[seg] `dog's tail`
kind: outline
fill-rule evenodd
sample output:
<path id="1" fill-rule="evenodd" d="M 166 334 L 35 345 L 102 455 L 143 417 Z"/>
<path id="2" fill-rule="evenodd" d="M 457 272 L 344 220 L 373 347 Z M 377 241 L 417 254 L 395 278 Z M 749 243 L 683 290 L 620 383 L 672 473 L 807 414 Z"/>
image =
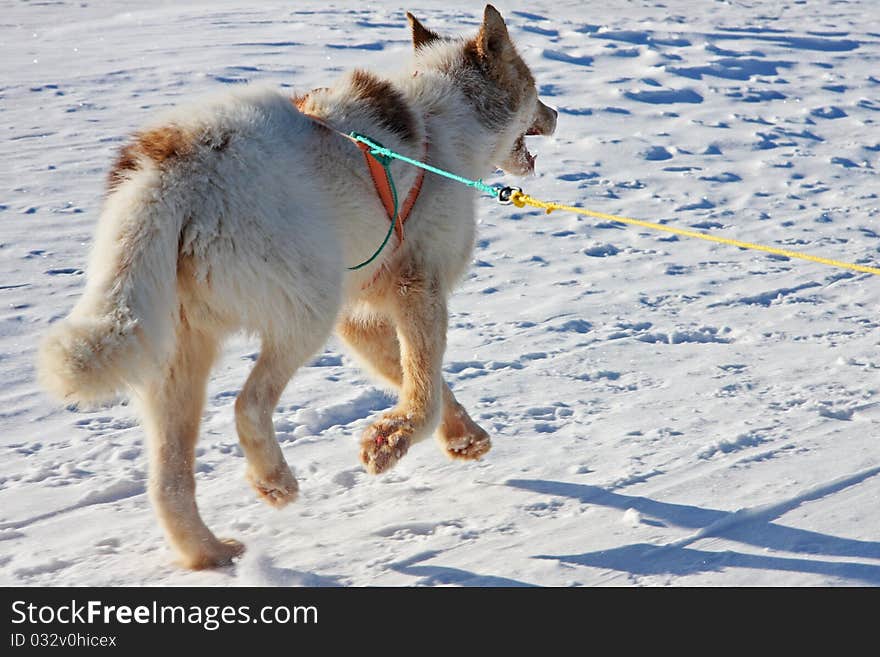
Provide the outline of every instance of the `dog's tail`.
<path id="1" fill-rule="evenodd" d="M 87 404 L 108 400 L 127 387 L 153 380 L 162 370 L 174 348 L 174 335 L 179 316 L 177 292 L 177 265 L 180 233 L 185 212 L 164 196 L 157 185 L 152 188 L 142 179 L 123 185 L 109 196 L 98 225 L 88 270 L 89 277 L 83 294 L 68 317 L 52 327 L 40 346 L 37 365 L 39 380 L 44 387 L 67 403 Z"/>

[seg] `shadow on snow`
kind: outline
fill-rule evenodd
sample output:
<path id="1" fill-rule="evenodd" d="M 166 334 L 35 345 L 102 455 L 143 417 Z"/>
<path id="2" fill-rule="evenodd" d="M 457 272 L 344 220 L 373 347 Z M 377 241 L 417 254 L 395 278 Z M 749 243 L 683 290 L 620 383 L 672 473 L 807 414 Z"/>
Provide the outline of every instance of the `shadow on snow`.
<path id="1" fill-rule="evenodd" d="M 583 502 L 622 510 L 633 509 L 649 518 L 680 527 L 697 530 L 693 535 L 666 545 L 633 544 L 607 550 L 571 555 L 535 555 L 539 558 L 642 575 L 657 574 L 681 575 L 715 571 L 730 567 L 803 572 L 855 580 L 880 586 L 880 565 L 846 561 L 831 561 L 742 553 L 734 551 L 707 551 L 690 548 L 689 544 L 708 537 L 718 537 L 761 548 L 784 552 L 861 559 L 880 559 L 880 542 L 850 539 L 777 524 L 774 520 L 807 502 L 822 498 L 858 484 L 880 473 L 879 466 L 815 488 L 779 503 L 733 512 L 659 501 L 644 497 L 621 494 L 597 486 L 542 480 L 510 480 L 505 483 L 511 487 L 543 494 L 573 498 Z"/>

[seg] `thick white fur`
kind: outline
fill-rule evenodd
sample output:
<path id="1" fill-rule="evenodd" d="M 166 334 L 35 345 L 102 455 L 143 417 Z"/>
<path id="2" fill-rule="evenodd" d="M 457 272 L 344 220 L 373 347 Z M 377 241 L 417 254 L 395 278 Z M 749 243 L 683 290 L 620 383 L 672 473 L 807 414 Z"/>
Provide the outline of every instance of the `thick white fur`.
<path id="1" fill-rule="evenodd" d="M 343 303 L 355 303 L 360 290 L 394 250 L 388 247 L 370 267 L 351 273 L 345 268 L 369 258 L 384 235 L 388 220 L 357 149 L 341 136 L 328 137 L 293 107 L 289 97 L 269 88 L 247 88 L 167 113 L 155 125 L 174 125 L 189 133 L 232 135 L 229 150 L 222 159 L 207 147 L 184 164 L 162 172 L 150 160 L 108 197 L 97 227 L 84 294 L 66 320 L 52 328 L 41 349 L 39 369 L 44 386 L 66 401 L 87 403 L 112 397 L 126 385 L 145 381 L 170 355 L 177 316 L 177 253 L 195 255 L 197 278 L 210 281 L 211 296 L 201 311 L 229 331 L 241 329 L 276 337 L 279 341 L 301 343 L 305 333 L 329 331 Z M 430 114 L 430 163 L 474 178 L 486 174 L 498 145 L 474 122 L 464 99 L 446 76 L 429 73 L 395 79 L 421 117 Z M 472 191 L 429 175 L 406 229 L 406 247 L 442 273 L 447 291 L 458 280 L 469 261 L 474 235 Z M 334 107 L 341 107 L 345 129 L 359 131 L 416 158 L 421 154 L 384 129 L 369 115 L 352 115 L 346 86 L 321 101 L 328 123 L 334 124 Z M 416 175 L 413 167 L 395 161 L 391 168 L 399 190 L 408 190 Z M 317 350 L 323 341 L 306 340 L 305 351 Z"/>
<path id="2" fill-rule="evenodd" d="M 451 457 L 475 458 L 489 449 L 488 435 L 472 422 L 439 376 L 445 340 L 445 299 L 470 262 L 475 232 L 473 191 L 429 174 L 406 226 L 406 241 L 395 251 L 392 243 L 372 265 L 355 272 L 346 268 L 371 256 L 389 226 L 360 153 L 349 140 L 324 129 L 298 111 L 287 95 L 260 87 L 234 91 L 161 116 L 155 126 L 173 126 L 194 143 L 191 153 L 158 164 L 145 155 L 108 196 L 97 227 L 84 293 L 67 319 L 51 328 L 39 353 L 39 376 L 46 387 L 67 402 L 88 404 L 131 389 L 139 400 L 152 451 L 151 494 L 170 539 L 189 567 L 224 564 L 242 549 L 238 543 L 216 539 L 199 518 L 194 499 L 193 454 L 207 377 L 222 338 L 241 329 L 262 338 L 262 354 L 236 403 L 236 426 L 249 463 L 248 477 L 267 502 L 280 505 L 295 498 L 297 486 L 275 440 L 270 417 L 287 379 L 322 345 L 338 322 L 343 336 L 376 371 L 401 389 L 401 404 L 375 424 L 365 443 L 365 462 L 373 472 L 391 466 L 411 444 L 431 433 L 442 419 L 440 432 Z M 475 179 L 486 174 L 503 158 L 534 116 L 537 98 L 528 98 L 505 131 L 490 131 L 476 118 L 474 108 L 444 64 L 459 56 L 463 42 L 437 41 L 419 50 L 415 68 L 392 80 L 417 116 L 416 132 L 430 140 L 430 163 Z M 330 90 L 313 94 L 310 111 L 346 131 L 359 131 L 409 156 L 420 157 L 421 144 L 405 143 L 360 102 L 348 77 Z M 391 171 L 403 195 L 417 175 L 414 167 L 396 161 Z"/>

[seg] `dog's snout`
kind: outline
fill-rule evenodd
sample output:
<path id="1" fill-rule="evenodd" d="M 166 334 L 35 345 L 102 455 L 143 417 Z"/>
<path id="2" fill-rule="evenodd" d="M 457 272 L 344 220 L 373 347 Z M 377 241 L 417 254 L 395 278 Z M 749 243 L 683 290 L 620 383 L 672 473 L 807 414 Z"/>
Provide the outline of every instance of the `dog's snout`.
<path id="1" fill-rule="evenodd" d="M 534 121 L 527 134 L 547 136 L 551 135 L 555 132 L 558 114 L 557 111 L 538 100 L 539 108 Z"/>

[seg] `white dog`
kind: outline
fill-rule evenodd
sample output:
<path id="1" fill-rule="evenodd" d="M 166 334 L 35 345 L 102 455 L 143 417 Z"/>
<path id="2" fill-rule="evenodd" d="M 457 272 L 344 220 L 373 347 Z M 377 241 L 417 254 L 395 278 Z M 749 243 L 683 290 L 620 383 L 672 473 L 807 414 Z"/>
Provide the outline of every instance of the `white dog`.
<path id="1" fill-rule="evenodd" d="M 368 472 L 379 473 L 393 466 L 413 444 L 436 430 L 442 446 L 450 457 L 475 460 L 490 449 L 490 438 L 467 414 L 442 379 L 441 366 L 446 340 L 448 295 L 470 263 L 475 234 L 474 192 L 429 173 L 418 191 L 419 169 L 397 161 L 390 169 L 411 210 L 404 227 L 372 263 L 356 271 L 349 268 L 370 258 L 389 228 L 389 215 L 361 152 L 340 132 L 358 131 L 397 151 L 475 179 L 497 166 L 517 175 L 532 172 L 534 159 L 525 148 L 524 134 L 552 134 L 557 114 L 538 100 L 533 76 L 512 45 L 502 15 L 487 5 L 479 33 L 471 39 L 443 39 L 408 14 L 415 47 L 414 68 L 389 80 L 359 69 L 333 85 L 293 99 L 273 90 L 249 89 L 169 113 L 124 148 L 109 175 L 107 199 L 98 224 L 84 292 L 67 319 L 54 326 L 40 347 L 39 368 L 42 384 L 68 403 L 90 403 L 133 390 L 148 435 L 151 455 L 150 495 L 170 542 L 190 568 L 220 567 L 244 550 L 240 542 L 217 539 L 201 520 L 195 501 L 194 455 L 209 373 L 223 338 L 242 329 L 261 337 L 261 353 L 235 404 L 236 427 L 248 464 L 247 477 L 264 500 L 279 507 L 295 499 L 298 487 L 276 440 L 271 417 L 284 387 L 295 371 L 321 348 L 334 328 L 364 362 L 399 390 L 399 403 L 370 426 L 362 441 L 361 458 Z"/>

